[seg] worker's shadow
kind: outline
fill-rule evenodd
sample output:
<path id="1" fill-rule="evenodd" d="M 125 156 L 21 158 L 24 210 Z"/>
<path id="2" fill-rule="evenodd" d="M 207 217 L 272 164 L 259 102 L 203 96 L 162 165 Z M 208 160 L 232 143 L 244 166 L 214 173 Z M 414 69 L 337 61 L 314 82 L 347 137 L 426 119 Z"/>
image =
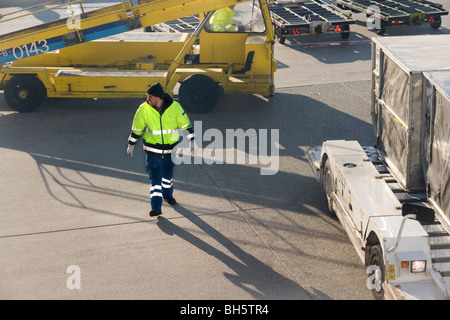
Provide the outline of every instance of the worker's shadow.
<path id="1" fill-rule="evenodd" d="M 250 254 L 246 252 L 233 242 L 196 215 L 184 207 L 177 204 L 173 208 L 180 214 L 186 218 L 208 235 L 218 242 L 234 255 L 233 257 L 225 253 L 206 242 L 195 235 L 178 226 L 168 219 L 161 216 L 158 217 L 157 226 L 166 234 L 178 236 L 208 254 L 216 258 L 233 270 L 236 274 L 224 273 L 225 277 L 236 286 L 246 291 L 255 299 L 311 299 L 307 292 L 299 285 L 295 282 L 283 276 Z"/>

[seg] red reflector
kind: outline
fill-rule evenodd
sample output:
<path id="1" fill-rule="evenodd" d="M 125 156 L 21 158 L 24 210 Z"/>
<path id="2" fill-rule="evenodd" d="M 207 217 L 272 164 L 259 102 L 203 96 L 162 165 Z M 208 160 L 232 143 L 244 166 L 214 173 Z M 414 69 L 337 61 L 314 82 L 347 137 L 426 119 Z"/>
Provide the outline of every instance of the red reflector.
<path id="1" fill-rule="evenodd" d="M 297 28 L 294 29 L 294 34 L 300 34 L 300 30 Z"/>
<path id="2" fill-rule="evenodd" d="M 334 30 L 336 32 L 341 32 L 342 30 L 340 26 L 338 25 L 337 25 Z"/>
<path id="3" fill-rule="evenodd" d="M 395 20 L 394 23 L 394 25 L 398 25 L 400 23 L 399 20 Z"/>
<path id="4" fill-rule="evenodd" d="M 434 22 L 435 21 L 433 16 L 432 16 L 427 20 L 430 22 Z"/>

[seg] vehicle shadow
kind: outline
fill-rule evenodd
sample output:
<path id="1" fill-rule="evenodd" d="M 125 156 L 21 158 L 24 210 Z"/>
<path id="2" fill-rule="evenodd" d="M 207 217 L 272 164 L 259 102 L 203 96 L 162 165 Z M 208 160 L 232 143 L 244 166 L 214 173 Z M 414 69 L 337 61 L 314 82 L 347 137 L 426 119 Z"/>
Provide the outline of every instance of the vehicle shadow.
<path id="1" fill-rule="evenodd" d="M 310 202 L 320 199 L 322 195 L 314 187 L 314 183 L 305 153 L 307 147 L 321 144 L 324 140 L 339 139 L 358 139 L 363 144 L 371 144 L 373 133 L 370 123 L 360 118 L 368 119 L 368 101 L 358 96 L 349 100 L 355 91 L 369 91 L 369 83 L 364 83 L 360 90 L 354 83 L 349 85 L 343 84 L 330 85 L 329 95 L 317 88 L 302 87 L 299 94 L 295 89 L 281 89 L 269 100 L 250 95 L 224 95 L 216 107 L 210 114 L 190 114 L 191 122 L 201 122 L 203 133 L 196 133 L 199 138 L 211 128 L 222 134 L 223 144 L 217 151 L 222 152 L 228 142 L 235 150 L 247 155 L 252 152 L 259 156 L 259 146 L 266 144 L 268 156 L 275 151 L 273 162 L 278 161 L 278 171 L 271 175 L 261 175 L 261 167 L 268 167 L 260 162 L 255 164 L 230 162 L 222 164 L 201 162 L 203 170 L 230 195 L 232 201 L 236 200 L 259 206 L 277 207 L 292 203 Z M 22 114 L 6 111 L 0 118 L 0 147 L 25 152 L 33 156 L 37 164 L 95 174 L 147 184 L 144 155 L 139 146 L 131 160 L 125 152 L 133 114 L 142 99 L 107 100 L 71 99 L 48 99 L 44 105 L 33 113 Z M 244 145 L 240 145 L 235 141 L 226 141 L 226 131 L 240 129 L 245 133 L 253 130 L 259 137 L 258 145 L 251 145 L 246 136 Z M 189 191 L 193 183 L 190 179 L 190 165 L 183 165 L 176 168 L 177 189 Z M 210 185 L 195 184 L 199 193 L 211 194 Z M 344 111 L 350 105 L 354 105 L 360 119 L 350 115 Z M 203 148 L 210 151 L 218 145 L 212 141 L 203 141 Z M 279 141 L 270 141 L 272 131 L 278 131 Z M 0 110 L 8 110 L 7 106 L 1 98 Z M 264 130 L 268 134 L 264 141 L 261 134 Z M 305 184 L 311 187 L 299 193 Z M 47 181 L 55 181 L 55 177 L 48 176 Z M 275 186 L 277 193 L 275 197 L 273 192 Z M 51 188 L 56 184 L 46 184 Z"/>
<path id="2" fill-rule="evenodd" d="M 222 273 L 229 281 L 256 298 L 267 299 L 301 297 L 307 290 L 273 269 L 218 230 L 221 224 L 209 224 L 203 219 L 204 214 L 218 216 L 230 223 L 241 215 L 264 230 L 269 230 L 268 241 L 275 240 L 274 251 L 283 256 L 292 271 L 298 259 L 327 266 L 327 270 L 354 270 L 358 268 L 355 261 L 344 261 L 340 256 L 307 252 L 299 243 L 299 239 L 314 239 L 315 244 L 325 246 L 329 240 L 350 246 L 344 232 L 337 221 L 323 214 L 325 199 L 322 188 L 313 177 L 305 152 L 308 147 L 320 144 L 327 139 L 357 139 L 364 143 L 372 140 L 371 125 L 367 121 L 368 100 L 353 93 L 368 89 L 368 83 L 346 85 L 340 83 L 331 85 L 322 91 L 323 86 L 279 89 L 271 99 L 250 95 L 235 95 L 223 96 L 214 110 L 207 114 L 190 114 L 191 121 L 201 121 L 203 132 L 213 129 L 226 135 L 226 130 L 278 130 L 280 140 L 266 143 L 277 148 L 279 164 L 278 171 L 272 175 L 261 175 L 262 163 L 180 164 L 175 168 L 174 185 L 177 200 L 183 205 L 158 220 L 158 227 L 164 232 L 175 235 L 216 258 L 234 272 Z M 137 148 L 132 159 L 125 153 L 133 116 L 142 99 L 106 99 L 100 100 L 78 99 L 49 99 L 33 113 L 19 113 L 11 111 L 0 96 L 0 153 L 2 160 L 0 191 L 3 195 L 2 210 L 14 214 L 2 218 L 2 236 L 35 234 L 63 230 L 91 229 L 96 226 L 104 226 L 146 222 L 149 209 L 149 192 L 144 153 Z M 173 217 L 183 216 L 214 241 L 209 242 L 191 230 L 182 228 Z M 308 289 L 307 298 L 329 299 L 322 288 Z M 249 143 L 241 146 L 234 143 L 232 148 L 246 154 L 251 153 Z M 320 225 L 320 231 L 307 224 L 312 220 Z M 211 149 L 210 141 L 204 141 L 204 148 Z M 330 277 L 330 281 L 339 281 L 337 277 Z M 217 242 L 228 250 L 221 250 Z"/>
<path id="3" fill-rule="evenodd" d="M 287 204 L 316 201 L 322 198 L 322 194 L 310 170 L 305 152 L 308 147 L 319 145 L 325 140 L 338 139 L 358 139 L 363 145 L 373 144 L 372 124 L 343 112 L 349 103 L 354 104 L 357 112 L 367 119 L 367 101 L 361 96 L 349 102 L 347 98 L 354 89 L 344 84 L 334 84 L 330 95 L 320 94 L 307 87 L 302 88 L 300 95 L 288 89 L 280 90 L 268 101 L 256 96 L 229 95 L 223 97 L 212 113 L 190 115 L 192 122 L 200 122 L 204 132 L 212 129 L 223 134 L 224 144 L 220 149 L 211 140 L 203 142 L 204 153 L 224 152 L 227 143 L 237 152 L 247 155 L 252 153 L 259 157 L 259 147 L 265 145 L 268 155 L 272 156 L 274 174 L 263 176 L 261 168 L 268 168 L 267 163 L 263 164 L 260 156 L 258 163 L 206 163 L 206 159 L 200 162 L 202 175 L 209 175 L 204 184 L 191 181 L 190 172 L 192 168 L 191 164 L 176 166 L 177 190 L 190 191 L 194 186 L 197 193 L 209 195 L 214 194 L 211 188 L 211 180 L 225 190 L 231 201 L 246 202 L 251 206 L 283 207 Z M 83 178 L 83 174 L 95 174 L 127 181 L 148 184 L 148 177 L 145 171 L 144 153 L 137 147 L 133 158 L 129 158 L 125 152 L 132 119 L 137 106 L 143 100 L 137 99 L 109 100 L 66 99 L 48 99 L 44 106 L 32 113 L 7 112 L 8 108 L 4 102 L 0 102 L 0 148 L 10 149 L 25 152 L 32 156 L 38 166 L 40 174 L 48 191 L 57 199 L 59 194 L 61 203 L 81 205 L 75 194 L 66 189 L 65 193 L 71 200 L 62 200 L 61 193 L 53 192 L 53 188 L 76 188 L 80 190 L 90 190 L 105 194 L 147 202 L 147 193 L 137 197 L 131 192 L 116 191 L 112 188 L 96 186 Z M 251 145 L 247 136 L 243 137 L 240 145 L 236 141 L 226 141 L 226 131 L 238 129 L 245 134 L 251 130 L 259 136 L 258 145 Z M 77 176 L 75 183 L 62 169 L 74 170 Z M 278 133 L 278 141 L 269 140 L 274 131 Z M 263 131 L 269 134 L 263 138 Z M 204 133 L 196 133 L 199 138 Z M 232 118 L 223 120 L 231 114 Z M 45 166 L 53 168 L 50 172 Z M 277 194 L 272 193 L 275 187 Z"/>
<path id="4" fill-rule="evenodd" d="M 307 55 L 325 64 L 332 64 L 349 63 L 357 61 L 371 61 L 371 39 L 359 33 L 352 32 L 350 38 L 347 40 L 343 40 L 338 36 L 332 34 L 328 35 L 324 35 L 314 38 L 310 38 L 313 36 L 306 36 L 299 38 L 292 37 L 283 45 L 289 48 Z"/>

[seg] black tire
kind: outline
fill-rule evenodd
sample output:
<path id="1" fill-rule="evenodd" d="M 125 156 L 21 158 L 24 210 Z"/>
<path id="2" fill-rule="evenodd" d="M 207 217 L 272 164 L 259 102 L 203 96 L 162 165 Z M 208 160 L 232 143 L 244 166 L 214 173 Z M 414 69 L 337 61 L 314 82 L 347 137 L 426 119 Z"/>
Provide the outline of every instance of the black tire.
<path id="1" fill-rule="evenodd" d="M 344 25 L 342 28 L 342 30 L 340 34 L 342 39 L 347 40 L 349 38 L 350 34 L 350 29 L 349 25 Z"/>
<path id="2" fill-rule="evenodd" d="M 380 245 L 376 245 L 371 247 L 369 253 L 369 266 L 374 266 L 378 267 L 381 273 L 380 285 L 380 289 L 376 288 L 375 283 L 374 270 L 371 274 L 370 272 L 368 277 L 374 280 L 371 284 L 372 286 L 371 290 L 373 295 L 376 300 L 384 300 L 384 290 L 382 285 L 385 281 L 385 268 L 382 250 Z"/>
<path id="3" fill-rule="evenodd" d="M 179 90 L 179 97 L 182 107 L 187 111 L 193 113 L 208 113 L 216 104 L 220 94 L 219 86 L 210 78 L 204 75 L 197 74 L 189 77 L 181 83 Z"/>
<path id="4" fill-rule="evenodd" d="M 435 20 L 436 21 L 430 24 L 431 28 L 436 30 L 440 28 L 441 26 L 442 21 L 440 15 L 439 18 Z"/>
<path id="5" fill-rule="evenodd" d="M 284 30 L 281 28 L 277 27 L 276 30 L 276 35 L 277 39 L 280 44 L 284 44 L 286 39 L 286 37 L 284 35 Z"/>
<path id="6" fill-rule="evenodd" d="M 327 202 L 327 207 L 331 215 L 334 215 L 333 205 L 333 201 L 331 195 L 333 193 L 334 187 L 334 182 L 333 177 L 331 171 L 331 167 L 329 159 L 327 159 L 323 168 L 322 180 L 323 188 L 324 188 Z"/>
<path id="7" fill-rule="evenodd" d="M 373 30 L 377 33 L 376 34 L 381 36 L 382 35 L 385 33 L 385 29 L 386 28 L 382 27 L 379 29 L 375 29 Z"/>
<path id="8" fill-rule="evenodd" d="M 45 88 L 42 83 L 42 82 L 32 75 L 14 75 L 8 82 L 5 87 L 4 93 L 5 99 L 10 108 L 21 113 L 31 112 L 37 109 L 42 103 L 45 97 Z"/>

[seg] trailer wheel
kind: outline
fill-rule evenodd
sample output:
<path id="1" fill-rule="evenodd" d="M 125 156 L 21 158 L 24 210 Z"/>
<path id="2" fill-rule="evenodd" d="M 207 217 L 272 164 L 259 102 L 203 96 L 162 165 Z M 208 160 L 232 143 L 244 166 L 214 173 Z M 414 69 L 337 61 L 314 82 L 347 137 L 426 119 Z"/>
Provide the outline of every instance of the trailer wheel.
<path id="1" fill-rule="evenodd" d="M 331 195 L 333 193 L 334 187 L 334 183 L 332 175 L 330 162 L 329 159 L 327 159 L 324 166 L 323 171 L 322 179 L 323 189 L 324 187 L 327 202 L 327 206 L 329 211 L 332 215 L 334 214 L 333 205 L 333 201 Z"/>
<path id="2" fill-rule="evenodd" d="M 276 30 L 276 35 L 277 39 L 280 44 L 284 44 L 286 39 L 286 37 L 284 35 L 284 30 L 281 28 L 277 27 Z"/>
<path id="3" fill-rule="evenodd" d="M 442 21 L 440 16 L 434 20 L 436 21 L 432 23 L 430 23 L 431 28 L 436 30 L 440 28 L 441 26 Z"/>
<path id="4" fill-rule="evenodd" d="M 210 78 L 204 75 L 197 74 L 191 76 L 182 82 L 179 89 L 179 97 L 181 105 L 186 111 L 194 113 L 208 113 L 216 104 L 220 94 L 219 86 Z"/>
<path id="5" fill-rule="evenodd" d="M 4 92 L 5 99 L 8 105 L 14 110 L 22 113 L 31 112 L 38 108 L 42 103 L 45 97 L 45 88 L 41 82 L 34 75 L 15 75 L 6 84 Z"/>
<path id="6" fill-rule="evenodd" d="M 380 36 L 384 34 L 385 30 L 385 29 L 386 28 L 382 27 L 379 29 L 374 29 L 374 30 L 378 36 L 379 34 Z"/>
<path id="7" fill-rule="evenodd" d="M 342 39 L 347 40 L 349 38 L 350 34 L 350 29 L 349 25 L 343 25 L 342 28 L 342 30 L 340 34 Z"/>
<path id="8" fill-rule="evenodd" d="M 369 279 L 368 283 L 371 287 L 372 294 L 376 300 L 384 300 L 384 290 L 382 285 L 385 281 L 385 269 L 383 255 L 382 250 L 380 245 L 375 245 L 370 248 L 369 253 L 369 267 L 374 267 L 369 274 Z M 379 272 L 379 284 L 376 283 L 376 272 Z"/>

